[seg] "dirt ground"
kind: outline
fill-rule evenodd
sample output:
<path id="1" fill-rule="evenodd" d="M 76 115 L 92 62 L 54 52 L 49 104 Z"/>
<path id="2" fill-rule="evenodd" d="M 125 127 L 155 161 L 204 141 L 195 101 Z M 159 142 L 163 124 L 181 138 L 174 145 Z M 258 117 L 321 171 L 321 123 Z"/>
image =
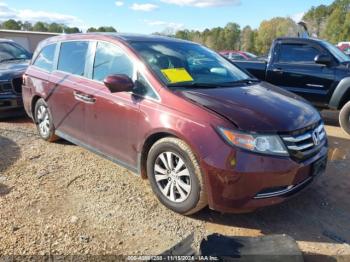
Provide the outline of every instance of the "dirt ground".
<path id="1" fill-rule="evenodd" d="M 84 149 L 62 140 L 51 144 L 40 140 L 32 123 L 26 118 L 8 120 L 0 122 L 0 255 L 88 254 L 92 255 L 107 254 L 126 254 L 130 255 L 143 254 L 155 255 L 161 253 L 191 233 L 196 232 L 197 236 L 202 234 L 217 233 L 233 236 L 258 236 L 272 234 L 288 234 L 296 240 L 307 261 L 350 261 L 350 138 L 341 131 L 337 123 L 336 114 L 327 112 L 323 115 L 326 121 L 330 147 L 328 168 L 326 174 L 321 177 L 308 189 L 294 198 L 280 205 L 265 208 L 249 214 L 223 214 L 207 209 L 191 217 L 186 217 L 173 213 L 158 203 L 147 182 L 111 162 L 91 153 Z M 317 258 L 309 255 L 321 255 Z"/>

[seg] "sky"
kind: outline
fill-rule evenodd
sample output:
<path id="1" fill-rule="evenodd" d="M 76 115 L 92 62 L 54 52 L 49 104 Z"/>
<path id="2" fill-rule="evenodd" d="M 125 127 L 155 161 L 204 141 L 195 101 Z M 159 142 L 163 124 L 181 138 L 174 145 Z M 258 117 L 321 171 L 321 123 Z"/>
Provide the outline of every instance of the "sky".
<path id="1" fill-rule="evenodd" d="M 0 21 L 11 19 L 34 22 L 39 21 L 64 23 L 70 26 L 76 26 L 85 31 L 88 27 L 111 26 L 115 27 L 118 32 L 139 33 L 147 34 L 167 30 L 177 30 L 181 29 L 202 30 L 219 26 L 223 27 L 230 22 L 236 22 L 242 27 L 249 25 L 256 29 L 262 21 L 279 16 L 292 18 L 298 22 L 304 13 L 313 6 L 317 6 L 321 4 L 330 5 L 333 0 L 147 0 L 143 1 L 137 0 L 67 0 L 0 0 Z"/>

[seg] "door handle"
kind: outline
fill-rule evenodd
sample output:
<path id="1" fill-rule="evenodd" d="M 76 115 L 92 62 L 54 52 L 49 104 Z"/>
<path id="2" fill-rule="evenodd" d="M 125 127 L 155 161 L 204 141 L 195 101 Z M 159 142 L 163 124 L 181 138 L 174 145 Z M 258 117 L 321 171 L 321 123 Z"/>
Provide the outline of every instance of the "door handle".
<path id="1" fill-rule="evenodd" d="M 271 70 L 276 73 L 283 74 L 283 70 L 280 68 L 275 68 Z"/>
<path id="2" fill-rule="evenodd" d="M 96 98 L 90 95 L 75 91 L 74 90 L 74 95 L 75 99 L 85 103 L 94 104 L 96 102 Z"/>

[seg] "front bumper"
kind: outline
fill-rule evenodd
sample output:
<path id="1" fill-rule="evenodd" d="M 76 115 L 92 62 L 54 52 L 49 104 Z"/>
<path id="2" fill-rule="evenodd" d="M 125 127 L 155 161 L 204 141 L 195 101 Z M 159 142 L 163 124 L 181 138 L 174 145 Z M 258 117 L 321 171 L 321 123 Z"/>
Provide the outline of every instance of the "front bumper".
<path id="1" fill-rule="evenodd" d="M 260 155 L 241 150 L 236 150 L 227 145 L 222 145 L 218 151 L 202 160 L 201 165 L 205 174 L 205 180 L 208 196 L 209 207 L 220 212 L 239 213 L 249 212 L 261 207 L 272 205 L 280 203 L 299 192 L 310 184 L 318 174 L 324 172 L 328 150 L 327 144 L 315 155 L 311 158 L 303 162 L 299 163 L 287 157 L 281 157 Z M 315 163 L 319 163 L 323 164 L 318 170 L 314 170 Z"/>
<path id="2" fill-rule="evenodd" d="M 10 117 L 23 115 L 24 113 L 22 97 L 10 94 L 12 95 L 4 95 L 0 94 L 0 119 Z"/>

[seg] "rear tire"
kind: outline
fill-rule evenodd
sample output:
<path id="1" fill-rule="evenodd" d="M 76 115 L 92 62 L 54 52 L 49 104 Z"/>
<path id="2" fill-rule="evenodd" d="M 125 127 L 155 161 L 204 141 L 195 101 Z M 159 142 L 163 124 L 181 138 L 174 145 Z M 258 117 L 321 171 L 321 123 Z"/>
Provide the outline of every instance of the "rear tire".
<path id="1" fill-rule="evenodd" d="M 55 135 L 55 129 L 53 124 L 53 120 L 51 112 L 45 100 L 41 98 L 36 102 L 34 112 L 34 118 L 37 129 L 39 134 L 42 139 L 49 142 L 53 142 L 60 138 Z"/>
<path id="2" fill-rule="evenodd" d="M 156 142 L 149 151 L 147 162 L 147 174 L 153 191 L 161 203 L 171 210 L 184 215 L 190 215 L 195 213 L 207 206 L 207 198 L 206 189 L 204 185 L 202 173 L 198 163 L 190 147 L 183 141 L 179 139 L 171 137 L 167 137 Z"/>
<path id="3" fill-rule="evenodd" d="M 339 119 L 340 125 L 343 130 L 348 134 L 350 135 L 350 101 L 343 106 L 343 107 L 340 112 Z"/>

